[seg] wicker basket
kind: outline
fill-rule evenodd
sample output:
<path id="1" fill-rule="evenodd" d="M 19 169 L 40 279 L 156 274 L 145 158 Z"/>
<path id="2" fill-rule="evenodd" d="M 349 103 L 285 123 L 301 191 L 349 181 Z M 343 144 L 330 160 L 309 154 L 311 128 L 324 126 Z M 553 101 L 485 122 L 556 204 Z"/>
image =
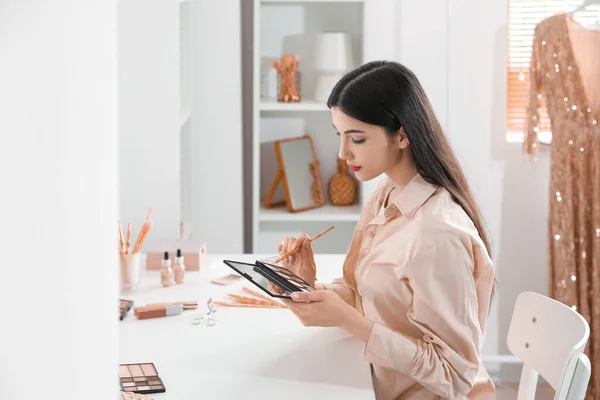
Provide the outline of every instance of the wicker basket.
<path id="1" fill-rule="evenodd" d="M 338 173 L 331 178 L 328 185 L 328 192 L 331 203 L 335 205 L 351 205 L 356 201 L 357 195 L 357 184 L 353 178 L 348 173 L 348 168 L 346 162 L 338 158 Z"/>
<path id="2" fill-rule="evenodd" d="M 146 395 L 129 392 L 125 392 L 121 391 L 120 394 L 120 400 L 152 400 L 152 397 L 150 397 Z"/>

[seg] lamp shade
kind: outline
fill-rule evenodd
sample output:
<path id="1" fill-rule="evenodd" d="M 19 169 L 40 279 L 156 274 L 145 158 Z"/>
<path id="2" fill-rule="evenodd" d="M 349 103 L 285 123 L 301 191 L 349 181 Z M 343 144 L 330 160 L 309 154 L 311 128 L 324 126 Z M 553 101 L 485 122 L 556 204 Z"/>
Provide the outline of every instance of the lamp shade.
<path id="1" fill-rule="evenodd" d="M 340 32 L 325 32 L 316 34 L 314 52 L 315 50 L 315 69 L 319 71 L 330 72 L 345 72 L 353 67 L 353 61 L 351 45 L 349 37 L 346 33 Z"/>

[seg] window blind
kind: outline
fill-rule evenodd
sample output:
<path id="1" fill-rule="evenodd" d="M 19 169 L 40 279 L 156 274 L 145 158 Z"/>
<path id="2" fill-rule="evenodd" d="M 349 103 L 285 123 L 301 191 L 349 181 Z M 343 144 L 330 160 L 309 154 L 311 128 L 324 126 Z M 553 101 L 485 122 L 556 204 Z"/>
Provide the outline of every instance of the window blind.
<path id="1" fill-rule="evenodd" d="M 553 15 L 574 10 L 582 4 L 584 0 L 509 0 L 508 21 L 508 61 L 507 127 L 509 131 L 523 132 L 525 124 L 525 114 L 528 101 L 529 80 L 529 74 L 533 37 L 535 26 L 544 19 Z M 598 18 L 598 10 L 594 6 L 588 9 L 577 13 L 574 18 L 579 21 L 592 21 Z M 543 108 L 540 113 L 540 131 L 550 131 L 550 122 L 546 112 Z"/>

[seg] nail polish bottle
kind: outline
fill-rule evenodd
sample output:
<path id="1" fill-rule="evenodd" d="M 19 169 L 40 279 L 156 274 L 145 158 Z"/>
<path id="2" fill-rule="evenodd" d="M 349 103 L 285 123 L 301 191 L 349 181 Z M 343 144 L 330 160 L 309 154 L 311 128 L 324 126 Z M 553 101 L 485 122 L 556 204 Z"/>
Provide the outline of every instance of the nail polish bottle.
<path id="1" fill-rule="evenodd" d="M 164 258 L 162 262 L 161 275 L 161 286 L 166 287 L 171 286 L 173 282 L 173 270 L 171 266 L 171 261 L 169 257 L 169 252 L 164 252 Z"/>
<path id="2" fill-rule="evenodd" d="M 180 249 L 177 250 L 177 255 L 175 259 L 175 263 L 173 268 L 174 276 L 174 280 L 176 284 L 180 284 L 184 283 L 184 276 L 185 272 L 184 257 L 183 257 Z"/>

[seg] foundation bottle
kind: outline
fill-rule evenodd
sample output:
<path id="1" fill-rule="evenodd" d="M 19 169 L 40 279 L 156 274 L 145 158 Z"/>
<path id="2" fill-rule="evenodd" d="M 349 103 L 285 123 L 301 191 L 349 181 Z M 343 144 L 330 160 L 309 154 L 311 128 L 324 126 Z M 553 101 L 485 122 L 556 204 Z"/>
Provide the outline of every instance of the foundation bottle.
<path id="1" fill-rule="evenodd" d="M 169 257 L 169 252 L 164 252 L 164 258 L 162 262 L 161 275 L 161 286 L 166 287 L 171 286 L 173 282 L 173 269 L 171 266 L 171 261 Z"/>
<path id="2" fill-rule="evenodd" d="M 180 249 L 177 250 L 177 255 L 175 259 L 175 263 L 173 268 L 174 276 L 174 280 L 176 284 L 180 284 L 184 283 L 184 276 L 185 272 L 184 257 L 183 257 Z"/>

